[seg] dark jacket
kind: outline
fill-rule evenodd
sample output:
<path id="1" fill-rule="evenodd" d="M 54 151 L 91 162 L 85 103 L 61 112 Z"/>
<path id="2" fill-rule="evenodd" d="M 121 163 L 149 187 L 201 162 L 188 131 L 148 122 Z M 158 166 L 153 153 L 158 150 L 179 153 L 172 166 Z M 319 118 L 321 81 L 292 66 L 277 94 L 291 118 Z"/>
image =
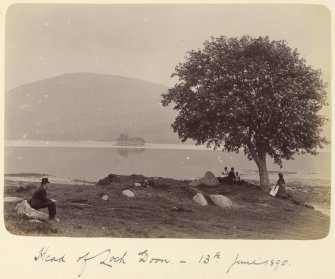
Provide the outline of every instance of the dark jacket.
<path id="1" fill-rule="evenodd" d="M 231 181 L 236 181 L 235 171 L 234 173 L 234 171 L 230 171 L 228 175 L 228 179 Z"/>
<path id="2" fill-rule="evenodd" d="M 286 188 L 285 185 L 285 180 L 283 178 L 279 178 L 276 184 L 277 185 L 279 186 L 278 193 L 278 194 L 282 194 L 284 193 L 286 189 L 284 188 Z"/>
<path id="3" fill-rule="evenodd" d="M 51 202 L 52 202 L 48 197 L 47 199 L 47 194 L 46 189 L 42 186 L 41 186 L 35 190 L 30 201 L 30 205 L 34 208 L 39 208 Z"/>

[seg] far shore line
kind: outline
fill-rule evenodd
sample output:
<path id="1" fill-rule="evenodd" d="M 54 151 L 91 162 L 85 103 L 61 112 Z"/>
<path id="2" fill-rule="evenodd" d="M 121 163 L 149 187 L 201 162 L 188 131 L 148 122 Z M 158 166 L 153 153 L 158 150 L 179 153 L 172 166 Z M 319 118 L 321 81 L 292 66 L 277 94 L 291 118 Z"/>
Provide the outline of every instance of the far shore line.
<path id="1" fill-rule="evenodd" d="M 39 140 L 4 140 L 4 147 L 68 147 L 77 148 L 114 148 L 123 149 L 127 148 L 132 149 L 165 149 L 169 150 L 173 149 L 178 150 L 193 150 L 212 151 L 214 150 L 203 145 L 188 144 L 180 143 L 170 144 L 172 143 L 152 143 L 148 142 L 143 145 L 118 145 L 117 142 L 111 141 L 61 141 Z M 321 149 L 317 152 L 331 152 L 331 149 Z"/>
<path id="2" fill-rule="evenodd" d="M 74 147 L 93 148 L 117 148 L 122 149 L 126 148 L 135 149 L 172 149 L 183 150 L 181 149 L 190 150 L 213 150 L 207 148 L 204 146 L 200 146 L 189 144 L 175 144 L 149 143 L 145 143 L 145 145 L 118 145 L 117 142 L 107 141 L 59 141 L 37 140 L 4 140 L 4 147 L 71 147 L 76 148 Z"/>

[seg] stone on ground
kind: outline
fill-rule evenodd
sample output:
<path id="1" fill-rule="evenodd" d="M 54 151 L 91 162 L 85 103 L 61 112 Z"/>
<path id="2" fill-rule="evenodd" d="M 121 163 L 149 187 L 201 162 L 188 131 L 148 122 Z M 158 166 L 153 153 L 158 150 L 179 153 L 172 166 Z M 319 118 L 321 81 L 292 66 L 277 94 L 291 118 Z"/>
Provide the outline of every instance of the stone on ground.
<path id="1" fill-rule="evenodd" d="M 123 193 L 122 194 L 126 196 L 126 197 L 133 198 L 135 196 L 133 192 L 129 190 L 125 190 L 121 192 Z"/>
<path id="2" fill-rule="evenodd" d="M 215 205 L 222 208 L 231 207 L 233 204 L 231 200 L 225 196 L 215 194 L 217 195 L 209 195 L 210 199 L 212 200 Z"/>
<path id="3" fill-rule="evenodd" d="M 141 185 L 142 184 L 137 182 L 135 183 L 134 184 L 135 187 L 140 187 Z"/>
<path id="4" fill-rule="evenodd" d="M 193 197 L 193 200 L 198 204 L 202 206 L 206 206 L 208 204 L 207 201 L 203 195 L 204 194 L 198 193 Z"/>
<path id="5" fill-rule="evenodd" d="M 208 171 L 205 174 L 205 176 L 199 179 L 194 180 L 188 185 L 193 186 L 198 186 L 202 184 L 209 186 L 215 186 L 219 185 L 219 181 L 218 180 L 212 172 Z"/>
<path id="6" fill-rule="evenodd" d="M 33 219 L 37 219 L 46 220 L 49 218 L 48 214 L 45 213 L 41 211 L 36 210 L 30 207 L 30 206 L 27 201 L 28 200 L 24 200 L 16 206 L 15 209 L 19 215 L 23 215 L 29 218 Z"/>
<path id="7" fill-rule="evenodd" d="M 100 198 L 105 201 L 109 200 L 111 198 L 109 196 L 105 194 L 106 195 L 104 195 Z"/>

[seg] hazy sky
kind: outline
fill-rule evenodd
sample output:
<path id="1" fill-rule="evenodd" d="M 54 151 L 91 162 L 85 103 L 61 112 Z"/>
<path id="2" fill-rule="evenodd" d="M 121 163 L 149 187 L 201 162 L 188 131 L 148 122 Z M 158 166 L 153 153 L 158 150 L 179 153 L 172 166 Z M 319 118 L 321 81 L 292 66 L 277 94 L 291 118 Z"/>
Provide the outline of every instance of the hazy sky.
<path id="1" fill-rule="evenodd" d="M 330 37 L 330 13 L 325 7 L 316 5 L 186 5 L 113 5 L 17 4 L 8 9 L 6 21 L 6 64 L 5 71 L 6 91 L 23 84 L 71 72 L 88 72 L 118 75 L 132 77 L 167 85 L 173 85 L 175 81 L 170 78 L 176 64 L 182 61 L 187 50 L 200 48 L 203 42 L 213 36 L 267 35 L 272 39 L 285 39 L 292 48 L 296 48 L 309 64 L 323 70 L 325 80 L 329 80 L 331 60 Z"/>

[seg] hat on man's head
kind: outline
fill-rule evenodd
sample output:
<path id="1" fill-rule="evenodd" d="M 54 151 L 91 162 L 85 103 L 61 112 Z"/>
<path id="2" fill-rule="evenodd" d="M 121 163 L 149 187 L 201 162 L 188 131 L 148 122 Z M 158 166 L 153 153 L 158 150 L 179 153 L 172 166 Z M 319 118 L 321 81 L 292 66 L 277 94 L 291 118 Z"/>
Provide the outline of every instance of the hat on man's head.
<path id="1" fill-rule="evenodd" d="M 47 183 L 50 183 L 47 177 L 43 177 L 45 178 L 42 178 L 41 184 L 43 185 Z"/>

